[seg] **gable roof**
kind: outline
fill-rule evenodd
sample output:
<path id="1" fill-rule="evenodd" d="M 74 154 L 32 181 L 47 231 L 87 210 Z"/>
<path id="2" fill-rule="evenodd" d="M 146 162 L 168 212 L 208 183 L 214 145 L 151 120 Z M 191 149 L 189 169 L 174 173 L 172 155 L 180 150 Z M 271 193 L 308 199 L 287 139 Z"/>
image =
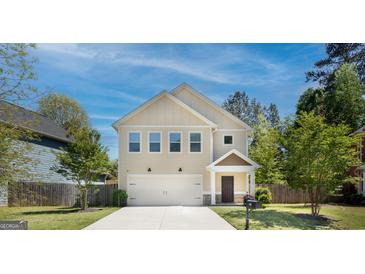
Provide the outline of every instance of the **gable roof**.
<path id="1" fill-rule="evenodd" d="M 153 97 L 149 100 L 138 107 L 115 122 L 112 125 L 114 129 L 118 129 L 116 127 L 122 123 L 126 122 L 128 120 L 144 110 L 155 102 L 159 100 L 160 98 L 165 97 L 169 99 L 175 103 L 179 105 L 192 114 L 204 122 L 208 125 L 216 129 L 217 125 L 198 112 L 193 109 L 187 105 L 177 98 L 166 91 L 163 91 Z"/>
<path id="2" fill-rule="evenodd" d="M 258 168 L 260 167 L 260 165 L 243 154 L 237 150 L 236 149 L 232 149 L 209 165 L 208 164 L 208 168 L 213 167 L 217 164 L 219 163 L 229 156 L 233 154 L 234 154 L 246 162 L 252 165 L 253 167 Z"/>
<path id="3" fill-rule="evenodd" d="M 57 140 L 65 142 L 71 142 L 71 140 L 68 136 L 66 131 L 61 127 L 47 117 L 39 113 L 8 102 L 1 100 L 0 103 L 0 121 L 10 124 L 15 125 L 22 128 L 30 130 L 40 135 L 48 137 Z"/>
<path id="4" fill-rule="evenodd" d="M 240 125 L 249 131 L 252 131 L 252 128 L 244 122 L 221 107 L 209 98 L 195 89 L 187 83 L 183 83 L 178 86 L 169 92 L 173 95 L 175 95 L 184 87 L 199 98 L 206 102 L 215 109 L 217 110 L 227 117 Z"/>

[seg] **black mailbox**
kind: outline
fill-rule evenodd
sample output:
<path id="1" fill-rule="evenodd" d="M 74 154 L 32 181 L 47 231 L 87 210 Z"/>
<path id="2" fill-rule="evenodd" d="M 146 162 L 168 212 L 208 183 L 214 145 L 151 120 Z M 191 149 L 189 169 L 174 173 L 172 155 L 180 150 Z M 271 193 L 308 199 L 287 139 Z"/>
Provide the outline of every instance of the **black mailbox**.
<path id="1" fill-rule="evenodd" d="M 245 206 L 250 209 L 256 209 L 261 208 L 261 206 L 260 202 L 259 202 L 255 200 L 246 200 L 245 202 Z"/>
<path id="2" fill-rule="evenodd" d="M 262 208 L 261 203 L 257 201 L 250 197 L 245 197 L 244 201 L 244 205 L 246 208 L 246 215 L 245 230 L 247 230 L 249 229 L 250 221 L 250 212 L 255 209 Z"/>

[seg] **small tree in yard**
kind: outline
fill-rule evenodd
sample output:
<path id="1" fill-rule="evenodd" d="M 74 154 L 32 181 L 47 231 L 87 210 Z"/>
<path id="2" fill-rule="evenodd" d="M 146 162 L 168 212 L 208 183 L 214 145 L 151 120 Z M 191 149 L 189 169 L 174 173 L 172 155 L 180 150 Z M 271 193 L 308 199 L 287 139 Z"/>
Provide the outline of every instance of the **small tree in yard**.
<path id="1" fill-rule="evenodd" d="M 294 188 L 301 188 L 307 191 L 310 199 L 312 216 L 317 216 L 320 211 L 320 205 L 328 194 L 342 184 L 349 176 L 347 172 L 351 166 L 355 166 L 358 161 L 357 157 L 356 146 L 359 142 L 356 137 L 350 135 L 351 129 L 347 126 L 342 124 L 335 126 L 328 125 L 324 122 L 324 118 L 311 113 L 303 113 L 299 114 L 296 120 L 289 120 L 287 123 L 283 142 L 286 148 L 286 168 L 289 185 Z"/>
<path id="2" fill-rule="evenodd" d="M 95 181 L 102 175 L 108 173 L 109 167 L 109 161 L 106 148 L 100 144 L 100 134 L 94 129 L 83 128 L 74 134 L 74 141 L 64 148 L 62 152 L 56 154 L 59 164 L 58 166 L 54 167 L 55 170 L 67 178 L 75 181 L 80 192 L 80 197 L 81 209 L 84 210 L 87 208 L 87 190 L 93 187 L 93 181 Z"/>

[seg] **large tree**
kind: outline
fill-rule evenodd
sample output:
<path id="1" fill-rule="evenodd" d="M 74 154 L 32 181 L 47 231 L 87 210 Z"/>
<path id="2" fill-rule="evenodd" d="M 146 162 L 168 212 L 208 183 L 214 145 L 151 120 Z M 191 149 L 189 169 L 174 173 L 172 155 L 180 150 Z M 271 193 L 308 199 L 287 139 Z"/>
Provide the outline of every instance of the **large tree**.
<path id="1" fill-rule="evenodd" d="M 62 149 L 62 152 L 56 154 L 58 162 L 58 164 L 51 168 L 66 177 L 67 179 L 75 181 L 80 192 L 80 199 L 81 209 L 84 210 L 87 208 L 87 198 L 88 190 L 94 186 L 93 182 L 97 180 L 100 176 L 108 174 L 110 167 L 107 153 L 107 149 L 100 144 L 100 135 L 96 130 L 87 128 L 85 127 L 74 133 L 74 141 L 66 147 Z"/>
<path id="2" fill-rule="evenodd" d="M 351 130 L 349 126 L 341 124 L 334 126 L 326 124 L 324 118 L 313 113 L 300 113 L 296 118 L 286 121 L 286 129 L 284 132 L 283 140 L 286 154 L 286 165 L 287 179 L 290 186 L 294 188 L 300 188 L 306 191 L 309 195 L 311 206 L 312 215 L 318 215 L 320 211 L 320 205 L 329 193 L 333 191 L 338 187 L 349 177 L 348 172 L 349 168 L 358 164 L 357 151 L 356 145 L 360 143 L 356 137 L 350 136 Z"/>
<path id="3" fill-rule="evenodd" d="M 33 69 L 33 65 L 38 61 L 32 54 L 32 51 L 36 48 L 35 44 L 22 44 L 0 43 L 0 100 L 4 100 L 8 101 L 17 102 L 21 100 L 29 99 L 33 95 L 37 94 L 37 90 L 32 82 L 36 79 L 36 75 Z"/>
<path id="4" fill-rule="evenodd" d="M 33 84 L 36 77 L 33 67 L 37 60 L 32 54 L 36 44 L 0 44 L 0 100 L 9 101 L 15 103 L 20 103 L 24 100 L 33 99 L 37 94 L 37 90 Z M 35 137 L 30 131 L 23 129 L 30 125 L 28 123 L 23 125 L 19 123 L 16 125 L 3 121 L 11 121 L 17 113 L 14 113 L 15 108 L 8 104 L 3 102 L 0 106 L 0 111 L 2 119 L 0 122 L 0 186 L 10 184 L 22 178 L 31 178 L 30 168 L 35 162 L 26 154 L 30 149 L 30 145 L 25 142 L 20 142 L 19 140 L 31 139 Z"/>
<path id="5" fill-rule="evenodd" d="M 258 118 L 258 122 L 254 128 L 254 141 L 255 142 L 251 143 L 249 151 L 250 158 L 258 162 L 261 166 L 256 173 L 256 183 L 279 183 L 283 181 L 282 164 L 282 154 L 280 148 L 280 136 L 279 132 L 277 128 L 273 128 L 268 120 L 261 114 L 260 114 Z"/>
<path id="6" fill-rule="evenodd" d="M 327 88 L 331 88 L 334 80 L 335 73 L 342 65 L 346 63 L 353 64 L 356 68 L 359 74 L 359 77 L 362 82 L 365 83 L 365 43 L 330 43 L 326 45 L 326 52 L 327 56 L 323 59 L 320 60 L 315 63 L 315 70 L 310 71 L 306 72 L 307 81 L 317 81 L 323 86 Z"/>
<path id="7" fill-rule="evenodd" d="M 334 72 L 332 85 L 331 89 L 325 89 L 319 88 L 315 89 L 311 88 L 305 91 L 304 93 L 300 98 L 297 105 L 297 115 L 301 112 L 313 112 L 320 115 L 323 115 L 328 123 L 336 125 L 342 123 L 349 125 L 353 131 L 362 126 L 365 121 L 365 101 L 363 97 L 364 93 L 364 84 L 362 84 L 358 77 L 355 66 L 350 64 L 344 64 Z"/>
<path id="8" fill-rule="evenodd" d="M 362 97 L 364 93 L 364 85 L 359 81 L 356 69 L 353 65 L 344 64 L 335 72 L 334 87 L 333 91 L 327 93 L 325 105 L 326 111 L 326 119 L 328 123 L 338 124 L 343 123 L 349 125 L 353 131 L 362 126 L 365 121 L 365 101 Z"/>
<path id="9" fill-rule="evenodd" d="M 89 126 L 89 119 L 87 114 L 77 101 L 71 98 L 61 94 L 51 93 L 39 99 L 39 104 L 38 111 L 48 117 L 52 120 L 57 124 L 66 130 L 71 136 L 76 131 L 81 128 Z"/>
<path id="10" fill-rule="evenodd" d="M 249 126 L 254 127 L 258 120 L 259 115 L 263 114 L 273 127 L 278 126 L 280 120 L 277 106 L 271 103 L 268 107 L 261 105 L 255 98 L 249 99 L 248 95 L 244 92 L 237 91 L 226 99 L 222 105 L 223 108 L 241 120 L 249 125 Z"/>
<path id="11" fill-rule="evenodd" d="M 309 88 L 301 95 L 299 99 L 296 107 L 297 109 L 296 114 L 298 114 L 302 112 L 313 112 L 318 115 L 325 115 L 325 94 L 326 96 L 324 89 L 320 88 Z"/>

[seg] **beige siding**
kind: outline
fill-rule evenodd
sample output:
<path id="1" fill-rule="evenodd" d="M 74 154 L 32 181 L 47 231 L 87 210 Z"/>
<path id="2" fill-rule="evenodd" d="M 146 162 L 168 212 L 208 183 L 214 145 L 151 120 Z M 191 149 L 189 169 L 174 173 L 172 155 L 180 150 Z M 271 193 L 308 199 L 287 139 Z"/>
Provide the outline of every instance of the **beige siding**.
<path id="1" fill-rule="evenodd" d="M 182 125 L 186 126 L 189 125 L 207 125 L 206 123 L 167 97 L 161 97 L 161 98 L 149 106 L 148 107 L 125 122 L 124 125 Z"/>
<path id="2" fill-rule="evenodd" d="M 214 160 L 215 160 L 219 158 L 228 152 L 233 149 L 236 149 L 243 154 L 247 156 L 247 141 L 246 132 L 242 131 L 219 131 L 219 130 L 213 133 L 213 142 Z M 224 135 L 232 135 L 234 140 L 234 144 L 232 145 L 224 145 L 223 140 L 224 142 Z"/>
<path id="3" fill-rule="evenodd" d="M 238 193 L 247 192 L 247 173 L 216 173 L 216 193 L 221 193 L 221 177 L 224 176 L 234 176 L 234 193 Z"/>
<path id="4" fill-rule="evenodd" d="M 203 191 L 209 191 L 210 185 L 209 173 L 206 169 L 210 162 L 210 129 L 201 127 L 193 128 L 183 128 L 179 127 L 173 128 L 168 127 L 155 128 L 157 127 L 149 128 L 142 127 L 124 128 L 122 127 L 119 131 L 119 184 L 122 189 L 126 189 L 127 174 L 148 174 L 148 167 L 152 170 L 151 174 L 179 174 L 178 169 L 182 168 L 182 174 L 199 174 L 203 175 Z M 128 153 L 128 146 L 127 141 L 128 131 L 140 131 L 142 135 L 142 153 Z M 182 131 L 182 153 L 168 153 L 168 131 Z M 162 135 L 162 153 L 148 153 L 148 131 L 161 131 Z M 203 150 L 202 153 L 189 153 L 188 131 L 198 131 L 202 132 L 203 145 L 202 143 Z"/>
<path id="5" fill-rule="evenodd" d="M 183 86 L 175 94 L 175 96 L 186 104 L 206 117 L 211 121 L 217 124 L 219 128 L 232 129 L 242 129 L 242 126 L 232 120 L 225 115 L 221 112 L 217 110 L 205 101 L 200 98 L 191 92 L 190 92 L 188 88 Z"/>

